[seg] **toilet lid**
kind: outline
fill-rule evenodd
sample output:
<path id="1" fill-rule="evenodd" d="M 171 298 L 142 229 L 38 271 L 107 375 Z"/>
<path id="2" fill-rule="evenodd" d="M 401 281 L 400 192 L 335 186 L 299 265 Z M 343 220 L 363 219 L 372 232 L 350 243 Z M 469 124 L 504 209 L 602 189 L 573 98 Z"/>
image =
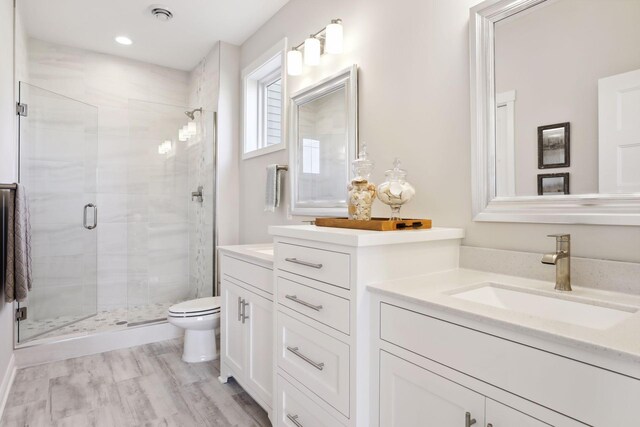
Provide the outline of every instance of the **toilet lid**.
<path id="1" fill-rule="evenodd" d="M 170 314 L 179 314 L 177 315 L 191 314 L 206 315 L 221 311 L 220 310 L 221 297 L 207 297 L 205 298 L 200 298 L 179 303 L 172 306 L 168 310 Z"/>

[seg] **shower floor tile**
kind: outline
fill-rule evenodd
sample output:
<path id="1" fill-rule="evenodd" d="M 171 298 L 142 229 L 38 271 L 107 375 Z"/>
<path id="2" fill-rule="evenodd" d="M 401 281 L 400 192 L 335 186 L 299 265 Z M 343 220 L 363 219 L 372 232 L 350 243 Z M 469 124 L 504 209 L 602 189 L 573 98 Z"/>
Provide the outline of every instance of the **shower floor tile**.
<path id="1" fill-rule="evenodd" d="M 136 306 L 129 309 L 125 308 L 99 312 L 77 322 L 78 316 L 68 316 L 39 320 L 25 320 L 20 323 L 20 334 L 27 337 L 20 340 L 21 344 L 32 340 L 74 335 L 83 335 L 87 333 L 92 333 L 125 329 L 131 325 L 166 319 L 167 309 L 176 302 L 167 302 Z"/>

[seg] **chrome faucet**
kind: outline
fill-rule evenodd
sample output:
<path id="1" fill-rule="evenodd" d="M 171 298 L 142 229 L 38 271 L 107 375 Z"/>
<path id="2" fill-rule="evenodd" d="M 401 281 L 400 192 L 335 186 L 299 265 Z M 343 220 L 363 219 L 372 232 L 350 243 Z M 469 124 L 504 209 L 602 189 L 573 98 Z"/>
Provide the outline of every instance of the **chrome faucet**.
<path id="1" fill-rule="evenodd" d="M 556 252 L 552 253 L 544 254 L 541 261 L 544 264 L 556 265 L 556 281 L 555 290 L 562 291 L 571 291 L 570 268 L 570 234 L 554 234 L 547 237 L 556 237 Z"/>

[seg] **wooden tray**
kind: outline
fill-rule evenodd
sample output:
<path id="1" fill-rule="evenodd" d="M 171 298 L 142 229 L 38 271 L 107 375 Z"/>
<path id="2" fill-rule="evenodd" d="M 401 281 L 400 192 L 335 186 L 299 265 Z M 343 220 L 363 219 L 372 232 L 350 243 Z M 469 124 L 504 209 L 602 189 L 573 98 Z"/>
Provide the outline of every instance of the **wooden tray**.
<path id="1" fill-rule="evenodd" d="M 432 221 L 429 219 L 407 219 L 398 221 L 381 218 L 373 218 L 369 221 L 352 220 L 347 218 L 316 218 L 315 225 L 325 227 L 349 228 L 356 229 L 362 229 L 376 231 L 392 231 L 401 230 L 424 229 L 430 229 L 432 226 Z"/>

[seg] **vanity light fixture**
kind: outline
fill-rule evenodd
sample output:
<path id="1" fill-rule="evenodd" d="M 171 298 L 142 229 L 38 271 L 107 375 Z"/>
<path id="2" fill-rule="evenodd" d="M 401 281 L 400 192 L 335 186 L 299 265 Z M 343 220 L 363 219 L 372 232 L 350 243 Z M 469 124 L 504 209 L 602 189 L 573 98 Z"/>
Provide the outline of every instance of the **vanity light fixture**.
<path id="1" fill-rule="evenodd" d="M 287 53 L 287 74 L 293 76 L 297 76 L 302 74 L 303 64 L 303 60 L 302 53 L 294 48 Z"/>
<path id="2" fill-rule="evenodd" d="M 302 71 L 303 57 L 305 65 L 314 66 L 319 65 L 322 53 L 333 54 L 338 54 L 343 52 L 343 28 L 341 19 L 333 19 L 329 25 L 314 34 L 311 34 L 305 41 L 291 49 L 287 54 L 287 74 L 291 76 L 301 75 Z"/>
<path id="3" fill-rule="evenodd" d="M 321 47 L 320 40 L 312 35 L 304 41 L 304 61 L 305 65 L 314 66 L 319 65 L 320 61 L 321 51 Z"/>
<path id="4" fill-rule="evenodd" d="M 326 29 L 325 52 L 331 54 L 341 54 L 343 51 L 343 34 L 342 19 L 333 19 Z"/>
<path id="5" fill-rule="evenodd" d="M 133 43 L 131 39 L 129 37 L 125 36 L 119 36 L 115 37 L 115 39 L 116 42 L 122 45 L 126 45 L 127 46 L 132 44 Z"/>

